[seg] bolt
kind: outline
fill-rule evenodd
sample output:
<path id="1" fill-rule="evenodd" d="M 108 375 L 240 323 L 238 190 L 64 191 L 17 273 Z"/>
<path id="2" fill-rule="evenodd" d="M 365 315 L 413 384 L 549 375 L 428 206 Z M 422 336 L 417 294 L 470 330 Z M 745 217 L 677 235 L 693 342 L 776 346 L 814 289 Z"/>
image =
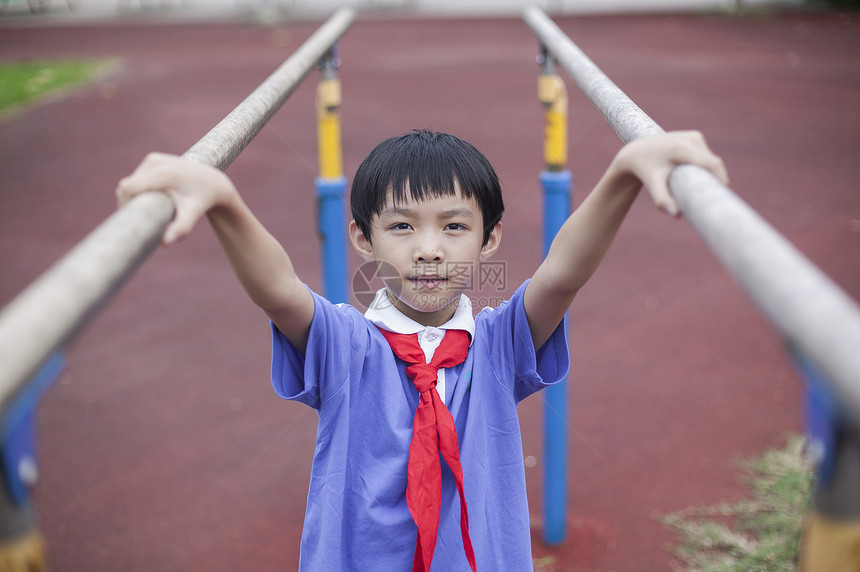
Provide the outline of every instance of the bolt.
<path id="1" fill-rule="evenodd" d="M 25 456 L 18 462 L 18 475 L 22 482 L 28 487 L 34 487 L 38 479 L 38 469 L 35 460 L 30 456 Z"/>

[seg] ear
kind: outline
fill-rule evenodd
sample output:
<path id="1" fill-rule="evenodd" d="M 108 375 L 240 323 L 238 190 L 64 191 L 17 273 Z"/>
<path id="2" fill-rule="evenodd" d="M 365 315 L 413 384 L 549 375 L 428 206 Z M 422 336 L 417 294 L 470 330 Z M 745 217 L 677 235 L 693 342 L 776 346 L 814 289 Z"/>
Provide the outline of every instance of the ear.
<path id="1" fill-rule="evenodd" d="M 373 260 L 373 250 L 370 242 L 361 230 L 354 219 L 349 222 L 349 234 L 351 243 L 356 252 L 364 259 L 367 261 Z"/>
<path id="2" fill-rule="evenodd" d="M 489 233 L 487 241 L 482 247 L 480 255 L 481 259 L 486 259 L 492 256 L 497 251 L 500 246 L 502 231 L 502 223 L 498 222 Z"/>

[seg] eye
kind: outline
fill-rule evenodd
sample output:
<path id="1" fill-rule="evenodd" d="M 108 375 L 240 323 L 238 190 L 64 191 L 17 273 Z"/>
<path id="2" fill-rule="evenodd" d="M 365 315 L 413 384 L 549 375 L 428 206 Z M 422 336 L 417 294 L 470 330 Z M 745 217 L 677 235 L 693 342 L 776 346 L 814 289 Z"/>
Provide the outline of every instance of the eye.
<path id="1" fill-rule="evenodd" d="M 448 230 L 467 230 L 467 227 L 465 225 L 458 223 L 450 223 L 446 225 L 445 229 Z"/>
<path id="2" fill-rule="evenodd" d="M 413 227 L 407 223 L 401 223 L 403 222 L 399 223 L 396 223 L 392 225 L 389 226 L 389 230 L 409 230 Z"/>

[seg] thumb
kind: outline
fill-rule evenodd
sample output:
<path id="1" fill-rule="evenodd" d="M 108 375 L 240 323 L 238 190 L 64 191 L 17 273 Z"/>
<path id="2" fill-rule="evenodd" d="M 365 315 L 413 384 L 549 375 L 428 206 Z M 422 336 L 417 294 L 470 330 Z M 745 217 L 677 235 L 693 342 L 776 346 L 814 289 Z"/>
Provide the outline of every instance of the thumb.
<path id="1" fill-rule="evenodd" d="M 166 246 L 172 245 L 179 241 L 191 233 L 200 215 L 194 210 L 193 206 L 184 201 L 173 193 L 169 193 L 175 205 L 175 213 L 174 218 L 166 228 L 162 238 L 162 243 Z"/>
<path id="2" fill-rule="evenodd" d="M 672 170 L 659 169 L 644 183 L 657 208 L 672 217 L 678 217 L 680 214 L 680 209 L 668 186 L 668 180 Z"/>
<path id="3" fill-rule="evenodd" d="M 165 246 L 171 246 L 189 233 L 184 231 L 180 225 L 179 226 L 175 220 L 167 226 L 162 238 L 162 244 Z"/>

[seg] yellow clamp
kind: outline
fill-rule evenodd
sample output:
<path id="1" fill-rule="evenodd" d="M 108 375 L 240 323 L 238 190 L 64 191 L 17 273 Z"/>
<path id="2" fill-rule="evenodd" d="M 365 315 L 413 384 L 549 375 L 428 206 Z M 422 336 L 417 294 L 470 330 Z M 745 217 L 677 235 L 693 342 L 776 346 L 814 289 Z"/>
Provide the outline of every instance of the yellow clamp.
<path id="1" fill-rule="evenodd" d="M 804 572 L 830 572 L 856 570 L 860 557 L 860 520 L 835 520 L 824 516 L 814 511 L 807 519 L 800 554 L 800 565 L 798 569 Z"/>
<path id="2" fill-rule="evenodd" d="M 540 74 L 538 78 L 538 98 L 545 111 L 544 159 L 548 170 L 553 171 L 559 171 L 564 169 L 568 160 L 567 153 L 567 127 L 568 101 L 566 87 L 561 77 L 557 74 Z"/>
<path id="3" fill-rule="evenodd" d="M 0 544 L 0 570 L 11 572 L 45 572 L 47 568 L 45 554 L 45 544 L 43 538 L 39 533 L 34 531 L 7 543 Z"/>
<path id="4" fill-rule="evenodd" d="M 330 179 L 338 178 L 343 175 L 341 131 L 339 110 L 342 100 L 341 84 L 339 78 L 323 78 L 318 85 L 316 103 L 319 164 L 320 177 Z"/>

